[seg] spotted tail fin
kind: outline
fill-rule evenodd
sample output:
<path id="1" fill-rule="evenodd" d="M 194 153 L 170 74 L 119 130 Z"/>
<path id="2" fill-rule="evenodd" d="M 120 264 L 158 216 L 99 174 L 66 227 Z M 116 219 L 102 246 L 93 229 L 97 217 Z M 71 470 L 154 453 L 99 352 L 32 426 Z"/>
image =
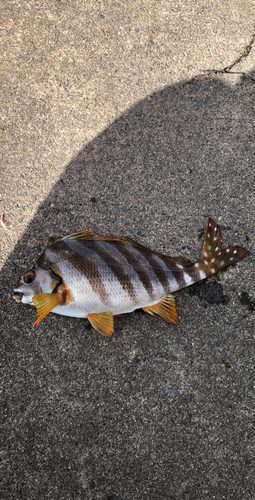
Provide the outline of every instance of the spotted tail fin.
<path id="1" fill-rule="evenodd" d="M 204 273 L 206 277 L 216 273 L 221 270 L 241 260 L 250 254 L 250 252 L 241 246 L 235 245 L 231 245 L 225 248 L 222 247 L 221 239 L 222 240 L 220 227 L 213 219 L 209 218 L 201 257 L 195 266 Z"/>

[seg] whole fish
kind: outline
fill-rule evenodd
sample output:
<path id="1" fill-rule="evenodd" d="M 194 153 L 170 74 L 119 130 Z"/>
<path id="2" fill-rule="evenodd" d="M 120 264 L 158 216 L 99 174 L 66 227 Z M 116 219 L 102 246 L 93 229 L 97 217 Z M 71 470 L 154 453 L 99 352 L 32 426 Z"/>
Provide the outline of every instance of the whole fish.
<path id="1" fill-rule="evenodd" d="M 88 318 L 93 327 L 103 335 L 110 336 L 114 330 L 114 316 L 125 314 L 140 308 L 153 315 L 156 313 L 170 323 L 178 324 L 174 299 L 172 293 L 208 277 L 248 256 L 251 252 L 238 245 L 222 248 L 220 227 L 209 217 L 201 258 L 195 263 L 184 257 L 171 258 L 154 252 L 129 239 L 107 236 L 98 236 L 87 230 L 72 234 L 60 239 L 53 243 L 41 254 L 34 267 L 22 275 L 18 286 L 14 291 L 13 298 L 18 302 L 35 305 L 38 317 L 34 325 L 38 325 L 41 320 L 50 312 L 68 316 Z"/>

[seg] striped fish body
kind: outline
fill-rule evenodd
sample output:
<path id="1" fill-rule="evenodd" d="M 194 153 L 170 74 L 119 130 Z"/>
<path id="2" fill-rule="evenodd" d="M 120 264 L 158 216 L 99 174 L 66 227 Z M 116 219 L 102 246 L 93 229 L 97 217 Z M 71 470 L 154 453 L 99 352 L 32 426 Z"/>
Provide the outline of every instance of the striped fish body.
<path id="1" fill-rule="evenodd" d="M 178 323 L 172 293 L 207 277 L 240 260 L 250 253 L 240 246 L 231 246 L 222 250 L 220 228 L 213 220 L 209 219 L 201 257 L 195 264 L 183 257 L 171 258 L 156 253 L 132 241 L 108 236 L 96 236 L 88 231 L 73 234 L 59 240 L 47 248 L 39 258 L 34 268 L 26 273 L 21 285 L 14 291 L 18 294 L 24 293 L 24 299 L 18 301 L 32 303 L 37 307 L 39 317 L 36 324 L 51 311 L 63 315 L 88 318 L 97 330 L 106 335 L 111 335 L 113 328 L 113 316 L 131 312 L 138 308 L 142 308 L 151 314 L 158 314 L 171 323 Z M 26 296 L 24 292 L 24 279 L 29 281 Z"/>
<path id="2" fill-rule="evenodd" d="M 177 265 L 163 257 L 142 248 L 123 241 L 103 241 L 67 239 L 51 246 L 44 252 L 37 263 L 38 267 L 52 269 L 61 276 L 63 281 L 70 291 L 72 299 L 67 305 L 61 305 L 53 311 L 57 313 L 78 317 L 86 317 L 90 313 L 102 313 L 110 310 L 114 315 L 118 315 L 131 312 L 138 308 L 149 306 L 159 302 L 164 296 L 177 290 L 186 284 L 183 280 L 183 271 Z"/>

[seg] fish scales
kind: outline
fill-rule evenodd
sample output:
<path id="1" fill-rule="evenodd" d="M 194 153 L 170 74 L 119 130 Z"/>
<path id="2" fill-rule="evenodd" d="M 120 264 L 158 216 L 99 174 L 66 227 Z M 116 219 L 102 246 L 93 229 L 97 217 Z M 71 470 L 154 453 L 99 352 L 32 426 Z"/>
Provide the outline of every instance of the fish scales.
<path id="1" fill-rule="evenodd" d="M 107 292 L 107 297 L 108 301 L 104 300 L 105 305 L 118 307 L 117 314 L 124 312 L 122 308 L 130 308 L 130 311 L 134 310 L 134 305 L 147 303 L 148 299 L 157 300 L 159 294 L 164 296 L 166 289 L 170 290 L 170 281 L 165 283 L 165 290 L 161 285 L 154 268 L 152 268 L 151 261 L 145 259 L 144 254 L 140 255 L 140 261 L 137 257 L 138 252 L 131 246 L 124 243 L 114 242 L 88 241 L 77 241 L 71 240 L 66 242 L 66 246 L 73 252 L 72 257 L 65 258 L 59 270 L 63 273 L 71 273 L 67 280 L 72 289 L 76 286 L 77 278 L 76 273 L 72 278 L 72 269 L 69 262 L 73 262 L 74 273 L 78 266 L 84 274 L 85 278 L 90 279 L 91 271 L 91 267 L 82 265 L 84 259 L 92 263 L 100 277 L 101 286 L 99 292 L 102 286 Z M 61 262 L 62 256 L 60 253 L 54 262 Z M 145 278 L 148 287 L 150 283 L 150 294 L 144 285 Z M 58 243 L 51 249 L 58 253 Z M 61 251 L 64 257 L 66 256 L 66 250 L 61 247 Z M 53 260 L 52 255 L 48 255 L 51 248 L 47 251 L 49 260 Z M 68 269 L 65 269 L 67 259 L 68 261 Z M 154 266 L 159 265 L 153 259 Z M 143 279 L 141 279 L 141 271 L 143 271 Z M 86 287 L 82 285 L 83 292 Z M 159 267 L 160 273 L 163 270 Z M 78 294 L 82 293 L 79 289 Z"/>
<path id="2" fill-rule="evenodd" d="M 85 248 L 89 248 L 98 254 L 102 258 L 105 265 L 102 271 L 102 278 L 106 284 L 110 280 L 109 269 L 111 269 L 125 292 L 127 292 L 135 305 L 145 303 L 149 299 L 156 300 L 160 294 L 162 296 L 179 288 L 177 283 L 169 266 L 174 267 L 172 263 L 168 263 L 168 268 L 164 263 L 164 259 L 154 255 L 149 259 L 145 259 L 149 253 L 131 246 L 127 244 L 118 242 L 104 242 L 96 241 L 94 242 L 84 242 L 82 243 Z M 148 292 L 139 273 L 141 273 L 141 263 L 135 254 L 136 250 L 140 251 L 144 259 L 143 276 L 146 280 L 147 286 L 150 282 L 151 293 Z M 126 306 L 125 301 L 125 296 L 123 296 L 123 305 Z M 182 273 L 180 269 L 176 269 L 180 275 Z M 129 258 L 126 257 L 129 252 Z"/>
<path id="3" fill-rule="evenodd" d="M 123 254 L 116 248 L 116 244 L 112 244 L 109 242 L 93 241 L 91 242 L 75 242 L 80 244 L 73 247 L 73 242 L 69 242 L 73 248 L 83 256 L 89 253 L 89 257 L 97 266 L 103 283 L 108 293 L 108 305 L 118 307 L 124 302 L 132 308 L 137 302 L 139 295 L 146 293 L 146 297 L 148 301 L 148 295 L 141 283 L 137 272 L 130 265 Z"/>
<path id="4" fill-rule="evenodd" d="M 76 289 L 78 294 L 85 294 L 87 290 L 89 294 L 92 292 L 100 297 L 102 304 L 106 304 L 109 297 L 109 294 L 102 278 L 102 272 L 99 264 L 96 259 L 92 259 L 94 254 L 89 248 L 86 253 L 80 251 L 83 249 L 78 241 L 64 243 L 65 250 L 63 254 L 69 258 L 62 259 L 62 253 L 59 253 L 58 244 L 54 245 L 49 249 L 48 249 L 46 254 L 49 262 L 55 260 L 62 275 L 68 271 L 68 280 L 72 286 Z M 77 270 L 79 273 L 78 278 L 74 275 Z M 88 280 L 86 284 L 84 284 L 84 280 Z M 70 245 L 70 243 L 75 243 L 75 245 Z M 54 251 L 55 256 L 51 255 Z"/>
<path id="5" fill-rule="evenodd" d="M 99 310 L 105 309 L 105 302 L 107 301 L 108 293 L 101 278 L 98 268 L 89 258 L 83 258 L 69 249 L 69 254 L 62 255 L 57 253 L 57 248 L 52 251 L 48 248 L 45 253 L 46 261 L 55 263 L 54 271 L 61 276 L 65 283 L 68 284 L 68 288 L 73 291 L 71 293 L 72 300 L 67 309 L 60 306 L 55 308 L 55 312 L 59 314 L 72 315 L 78 317 L 86 317 L 87 308 L 89 311 L 96 303 L 98 311 Z M 86 308 L 84 308 L 84 301 L 86 304 Z"/>
<path id="6" fill-rule="evenodd" d="M 142 263 L 140 258 L 135 258 L 134 252 L 134 248 L 132 247 L 128 248 L 128 245 L 124 244 L 125 243 L 120 242 L 118 246 L 118 249 L 121 254 L 125 257 L 129 265 L 133 266 L 146 291 L 149 296 L 149 297 L 153 297 L 153 288 L 152 281 L 150 274 L 151 273 L 147 273 L 143 261 Z M 135 267 L 134 265 L 135 262 Z"/>
<path id="7" fill-rule="evenodd" d="M 142 265 L 140 261 L 132 255 L 134 248 L 129 245 L 124 243 L 121 246 L 118 241 L 116 244 L 108 242 L 104 245 L 108 245 L 108 249 L 114 257 L 115 261 L 119 263 L 119 265 L 123 267 L 133 286 L 135 294 L 134 299 L 134 304 L 140 303 L 149 299 L 153 299 L 157 291 L 156 287 L 157 285 L 157 281 L 154 277 L 154 274 L 150 271 L 153 271 L 148 266 Z M 150 294 L 148 291 L 148 287 L 151 289 Z M 129 252 L 129 258 L 127 258 L 127 252 Z M 146 281 L 147 287 L 144 285 L 144 281 Z M 143 271 L 141 279 L 141 271 Z M 107 259 L 106 262 L 107 265 Z"/>
<path id="8" fill-rule="evenodd" d="M 73 292 L 74 304 L 68 307 L 74 311 L 82 317 L 86 317 L 87 313 L 83 306 L 83 300 L 87 295 L 87 303 L 90 311 L 99 313 L 104 311 L 106 307 L 114 308 L 115 314 L 121 314 L 125 312 L 132 312 L 137 306 L 142 307 L 157 302 L 158 298 L 179 288 L 177 281 L 173 274 L 173 271 L 181 276 L 183 272 L 172 263 L 164 259 L 141 248 L 136 248 L 124 242 L 88 241 L 66 240 L 54 244 L 45 251 L 45 259 L 56 264 L 55 270 L 66 277 L 65 279 L 69 287 Z M 150 286 L 150 294 L 144 285 L 145 278 Z M 64 313 L 63 308 L 59 307 L 54 311 Z M 139 274 L 143 270 L 143 281 Z M 126 258 L 129 253 L 129 259 Z"/>
<path id="9" fill-rule="evenodd" d="M 19 285 L 14 291 L 14 299 L 18 302 L 28 303 L 36 306 L 38 315 L 35 326 L 50 312 L 74 317 L 87 317 L 95 329 L 107 336 L 111 335 L 114 327 L 113 316 L 128 313 L 140 307 L 152 315 L 157 314 L 170 323 L 178 322 L 172 293 L 207 277 L 239 261 L 249 255 L 249 251 L 237 245 L 222 248 L 220 227 L 209 217 L 202 253 L 198 261 L 193 263 L 184 257 L 171 258 L 152 251 L 131 240 L 114 237 L 93 235 L 90 231 L 84 231 L 70 235 L 58 240 L 47 248 L 38 259 L 34 267 L 28 271 L 21 277 Z"/>
<path id="10" fill-rule="evenodd" d="M 130 303 L 131 301 L 134 305 L 137 300 L 137 292 L 135 288 L 135 284 L 137 284 L 136 276 L 134 274 L 132 267 L 126 261 L 126 265 L 122 254 L 118 255 L 118 252 L 115 243 L 103 242 L 97 241 L 99 242 L 86 242 L 86 248 L 88 244 L 88 246 L 94 250 L 94 251 L 102 261 L 104 263 L 103 270 L 103 278 L 105 282 L 109 281 L 114 283 L 114 287 L 118 282 L 121 288 L 120 295 L 123 295 L 123 300 L 125 296 L 125 299 Z M 111 275 L 116 279 L 111 280 Z M 112 271 L 110 275 L 109 270 Z"/>
<path id="11" fill-rule="evenodd" d="M 154 266 L 152 264 L 152 260 L 148 259 L 146 251 L 143 248 L 139 248 L 123 243 L 123 247 L 131 254 L 130 263 L 134 269 L 139 269 L 141 265 L 147 279 L 151 286 L 151 292 L 149 293 L 149 297 L 154 300 L 160 295 L 164 296 L 165 292 L 164 287 L 161 280 L 159 278 L 161 270 L 160 268 L 159 270 L 157 265 L 153 260 Z"/>
<path id="12" fill-rule="evenodd" d="M 50 253 L 51 247 L 47 251 L 47 256 L 49 260 L 58 263 L 60 273 L 66 275 L 66 279 L 75 294 L 77 301 L 78 297 L 87 293 L 90 297 L 92 291 L 100 292 L 103 303 L 98 303 L 97 297 L 93 296 L 95 311 L 104 310 L 106 306 L 118 308 L 117 310 L 123 312 L 123 307 L 129 307 L 132 311 L 136 303 L 137 296 L 141 295 L 141 288 L 139 277 L 128 263 L 125 264 L 123 256 L 119 255 L 115 245 L 111 249 L 111 244 L 107 242 L 91 242 L 69 241 L 64 244 L 71 253 L 67 260 L 66 255 L 67 250 L 61 246 L 61 252 L 59 254 L 58 243 L 54 244 L 52 249 L 56 255 L 55 257 Z M 95 276 L 91 272 L 91 268 L 88 262 L 91 262 L 99 279 L 94 280 Z M 77 280 L 77 266 L 83 274 Z M 103 298 L 101 292 L 102 288 L 105 292 Z M 122 261 L 118 262 L 118 258 L 122 257 Z M 88 287 L 87 279 L 92 287 Z M 96 289 L 93 285 L 93 281 L 95 281 Z M 85 315 L 84 308 L 82 315 Z M 84 262 L 88 263 L 85 267 Z M 64 259 L 62 259 L 62 251 Z M 146 297 L 148 301 L 147 293 Z"/>

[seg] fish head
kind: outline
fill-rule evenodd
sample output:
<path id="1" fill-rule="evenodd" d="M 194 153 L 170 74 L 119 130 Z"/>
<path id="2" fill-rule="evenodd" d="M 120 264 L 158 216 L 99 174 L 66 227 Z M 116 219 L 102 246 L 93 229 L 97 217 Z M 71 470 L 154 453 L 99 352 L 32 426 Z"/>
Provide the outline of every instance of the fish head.
<path id="1" fill-rule="evenodd" d="M 58 285 L 62 282 L 62 278 L 58 275 L 51 269 L 43 269 L 36 264 L 35 267 L 29 270 L 21 276 L 18 286 L 14 289 L 14 293 L 13 298 L 17 303 L 24 303 L 34 305 L 32 299 L 36 295 L 43 293 L 52 293 Z"/>

